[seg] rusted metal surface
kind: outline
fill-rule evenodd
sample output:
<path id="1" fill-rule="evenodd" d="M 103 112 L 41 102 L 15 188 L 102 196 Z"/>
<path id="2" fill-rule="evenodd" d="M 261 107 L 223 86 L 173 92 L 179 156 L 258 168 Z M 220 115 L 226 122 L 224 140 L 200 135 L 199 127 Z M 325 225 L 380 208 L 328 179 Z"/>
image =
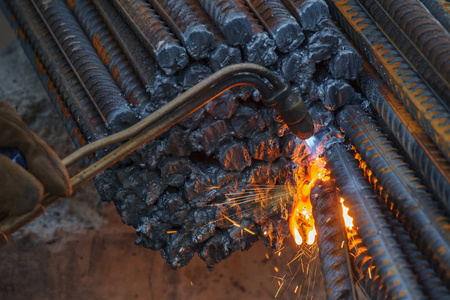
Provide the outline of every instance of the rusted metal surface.
<path id="1" fill-rule="evenodd" d="M 442 25 L 448 32 L 450 29 L 450 2 L 446 0 L 420 0 L 421 4 L 422 2 L 426 7 L 433 15 Z"/>
<path id="2" fill-rule="evenodd" d="M 361 238 L 356 231 L 351 231 L 349 234 L 349 250 L 351 254 L 351 258 L 355 279 L 365 294 L 370 299 L 389 299 L 386 290 L 374 264 L 373 258 L 368 254 L 368 250 Z"/>
<path id="3" fill-rule="evenodd" d="M 89 38 L 99 57 L 107 68 L 112 77 L 115 81 L 117 85 L 124 94 L 128 102 L 133 108 L 139 106 L 138 111 L 144 110 L 150 99 L 149 95 L 135 73 L 131 65 L 117 44 L 112 35 L 99 16 L 93 4 L 86 0 L 78 0 L 74 3 L 68 3 L 70 8 L 74 15 Z"/>
<path id="4" fill-rule="evenodd" d="M 299 24 L 280 0 L 245 0 L 246 4 L 268 32 L 275 42 L 279 51 L 286 53 L 295 50 L 304 41 L 304 35 L 301 26 Z"/>
<path id="5" fill-rule="evenodd" d="M 169 97 L 174 97 L 180 90 L 175 79 L 167 76 L 158 67 L 156 62 L 150 54 L 140 42 L 130 28 L 108 0 L 94 0 L 93 3 L 96 7 L 103 20 L 126 56 L 131 65 L 145 87 L 147 92 L 151 93 L 151 104 L 154 109 L 149 108 L 150 112 L 160 106 L 156 102 L 162 98 Z"/>
<path id="6" fill-rule="evenodd" d="M 36 53 L 35 57 L 31 56 L 31 59 L 35 61 L 41 78 L 51 95 L 55 95 L 57 90 L 60 96 L 53 96 L 56 106 L 61 108 L 59 111 L 68 128 L 76 138 L 75 140 L 80 140 L 80 145 L 85 143 L 81 137 L 84 136 L 88 141 L 97 139 L 104 136 L 105 129 L 105 125 L 93 104 L 90 100 L 85 90 L 77 79 L 72 69 L 54 40 L 40 17 L 34 7 L 28 1 L 6 1 L 1 3 L 5 9 L 10 9 L 17 21 L 16 27 L 18 31 L 18 35 L 27 40 L 33 51 Z M 62 105 L 63 101 L 67 106 Z"/>
<path id="7" fill-rule="evenodd" d="M 189 6 L 189 2 L 185 1 L 171 0 L 151 0 L 149 1 L 164 21 L 168 25 L 186 49 L 190 56 L 197 60 L 200 59 L 206 58 L 209 54 L 214 45 L 214 34 L 206 28 L 199 19 L 195 11 Z"/>
<path id="8" fill-rule="evenodd" d="M 446 109 L 430 90 L 426 84 L 408 64 L 387 39 L 357 1 L 353 0 L 328 0 L 329 6 L 332 13 L 342 26 L 355 42 L 363 53 L 417 121 L 450 162 L 450 124 L 448 121 L 450 118 L 450 114 Z"/>
<path id="9" fill-rule="evenodd" d="M 317 241 L 319 249 L 319 254 L 324 281 L 327 299 L 357 299 L 356 291 L 354 285 L 350 262 L 350 256 L 348 249 L 347 235 L 342 216 L 342 211 L 338 193 L 332 180 L 325 181 L 319 180 L 311 191 L 310 200 L 313 207 L 312 211 L 315 223 L 315 227 L 317 232 Z"/>
<path id="10" fill-rule="evenodd" d="M 449 106 L 446 100 L 450 91 L 450 34 L 423 6 L 418 0 L 378 0 L 374 1 L 368 0 L 357 0 L 362 4 L 384 33 L 408 61 L 440 97 L 442 103 L 448 110 Z"/>
<path id="11" fill-rule="evenodd" d="M 397 215 L 419 247 L 433 263 L 439 276 L 446 284 L 450 284 L 450 225 L 449 218 L 427 191 L 425 187 L 415 175 L 401 156 L 366 113 L 361 108 L 354 106 L 346 106 L 338 115 L 338 121 L 342 129 L 360 154 L 362 159 L 370 169 L 372 175 L 370 179 L 390 209 Z"/>
<path id="12" fill-rule="evenodd" d="M 104 118 L 107 120 L 107 124 L 113 131 L 117 131 L 134 123 L 136 119 L 133 112 L 129 107 L 126 99 L 121 96 L 121 92 L 118 88 L 100 59 L 83 31 L 65 4 L 62 0 L 55 0 L 48 3 L 39 3 L 38 5 L 51 28 L 71 62 L 76 69 Z"/>
<path id="13" fill-rule="evenodd" d="M 386 218 L 378 202 L 377 197 L 369 183 L 365 177 L 363 171 L 359 168 L 359 164 L 349 151 L 344 148 L 341 144 L 337 144 L 330 149 L 325 156 L 327 163 L 327 167 L 331 172 L 331 177 L 336 181 L 336 185 L 349 208 L 350 214 L 354 221 L 354 225 L 365 246 L 369 255 L 373 258 L 373 264 L 376 268 L 363 271 L 367 276 L 370 271 L 378 274 L 387 294 L 390 299 L 426 299 L 420 286 L 415 280 L 415 276 L 411 271 L 410 265 L 400 247 L 387 223 Z"/>
<path id="14" fill-rule="evenodd" d="M 432 188 L 434 193 L 441 202 L 450 212 L 450 166 L 446 159 L 437 148 L 417 122 L 412 117 L 405 107 L 366 60 L 364 63 L 364 73 L 360 76 L 359 81 L 362 91 L 383 120 L 388 128 L 407 153 L 412 161 L 418 165 L 417 170 L 422 173 L 422 178 L 427 181 Z"/>
<path id="15" fill-rule="evenodd" d="M 186 66 L 188 62 L 188 57 L 185 49 L 180 43 L 154 10 L 147 1 L 139 0 L 113 0 L 113 4 L 137 36 L 167 75 L 171 75 Z"/>

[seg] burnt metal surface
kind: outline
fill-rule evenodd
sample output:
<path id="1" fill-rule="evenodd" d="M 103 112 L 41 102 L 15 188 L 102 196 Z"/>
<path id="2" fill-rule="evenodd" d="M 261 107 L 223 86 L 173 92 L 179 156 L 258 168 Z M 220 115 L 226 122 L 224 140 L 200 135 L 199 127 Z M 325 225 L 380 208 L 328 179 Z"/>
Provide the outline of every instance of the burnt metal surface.
<path id="1" fill-rule="evenodd" d="M 312 212 L 314 218 L 322 270 L 324 280 L 327 299 L 357 299 L 350 262 L 350 256 L 348 249 L 347 235 L 342 216 L 342 210 L 339 200 L 339 196 L 333 181 L 329 180 L 326 181 L 318 180 L 311 191 L 310 198 L 313 208 Z"/>
<path id="2" fill-rule="evenodd" d="M 427 191 L 423 185 L 396 150 L 383 134 L 379 132 L 379 128 L 361 108 L 354 106 L 347 106 L 338 116 L 340 126 L 375 176 L 371 178 L 373 183 L 388 205 L 397 215 L 402 223 L 407 224 L 408 230 L 420 247 L 433 262 L 438 271 L 439 276 L 448 284 L 450 280 L 450 227 L 449 218 Z"/>
<path id="3" fill-rule="evenodd" d="M 364 271 L 365 274 L 375 271 L 379 276 L 389 298 L 414 299 L 426 299 L 424 295 L 421 287 L 416 281 L 410 266 L 386 220 L 386 217 L 377 201 L 377 196 L 373 191 L 363 172 L 359 167 L 359 163 L 344 146 L 337 144 L 330 149 L 326 155 L 327 166 L 331 171 L 331 176 L 335 181 L 341 195 L 345 200 L 345 204 L 348 205 L 351 217 L 353 217 L 355 226 L 359 235 L 362 239 L 364 246 L 367 247 L 367 252 L 373 260 L 374 269 Z"/>

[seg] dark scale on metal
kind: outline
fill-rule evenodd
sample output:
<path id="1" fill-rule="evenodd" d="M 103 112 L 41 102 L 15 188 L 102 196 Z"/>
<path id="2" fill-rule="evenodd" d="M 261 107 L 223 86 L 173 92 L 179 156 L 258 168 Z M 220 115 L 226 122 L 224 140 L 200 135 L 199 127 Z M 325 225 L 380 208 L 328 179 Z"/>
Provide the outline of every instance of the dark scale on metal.
<path id="1" fill-rule="evenodd" d="M 234 1 L 222 0 L 199 0 L 199 1 L 205 10 L 225 37 L 227 41 L 230 45 L 237 46 L 242 45 L 250 40 L 252 33 L 252 29 L 250 23 L 245 14 Z"/>
<path id="2" fill-rule="evenodd" d="M 180 90 L 174 77 L 165 76 L 165 72 L 158 68 L 157 64 L 151 55 L 139 41 L 131 29 L 114 8 L 108 0 L 94 0 L 93 2 L 102 18 L 129 61 L 147 91 L 151 96 L 151 102 L 145 111 L 139 111 L 144 116 L 153 111 L 161 105 L 156 102 L 169 97 L 174 97 Z"/>
<path id="3" fill-rule="evenodd" d="M 104 63 L 112 77 L 120 88 L 130 105 L 140 111 L 145 110 L 146 105 L 148 105 L 150 100 L 149 94 L 145 90 L 134 71 L 132 66 L 129 62 L 112 35 L 105 25 L 92 4 L 87 0 L 78 0 L 74 3 L 68 5 L 92 43 L 103 63 Z"/>
<path id="4" fill-rule="evenodd" d="M 319 180 L 311 191 L 310 198 L 313 209 L 312 211 L 315 223 L 315 227 L 317 232 L 317 242 L 319 249 L 319 253 L 324 280 L 327 299 L 357 299 L 356 292 L 353 287 L 354 286 L 347 243 L 347 235 L 343 218 L 341 206 L 339 200 L 339 196 L 333 181 L 329 180 L 325 181 Z"/>
<path id="5" fill-rule="evenodd" d="M 301 26 L 289 12 L 280 0 L 245 0 L 255 15 L 259 20 L 275 41 L 278 50 L 284 53 L 287 53 L 298 48 L 303 41 L 304 37 Z"/>
<path id="6" fill-rule="evenodd" d="M 448 215 L 432 197 L 421 182 L 384 134 L 379 132 L 379 128 L 374 122 L 361 108 L 354 106 L 348 106 L 338 114 L 338 118 L 341 128 L 361 155 L 362 160 L 364 160 L 373 174 L 370 178 L 390 209 L 396 213 L 409 230 L 415 241 L 432 260 L 443 282 L 450 283 L 450 223 Z M 432 239 L 432 243 L 426 241 Z"/>
<path id="7" fill-rule="evenodd" d="M 169 0 L 150 0 L 150 2 L 164 21 L 168 24 L 171 29 L 182 43 L 191 57 L 197 60 L 205 58 L 209 55 L 210 51 L 214 46 L 214 34 L 205 27 L 194 10 L 189 5 L 189 1 Z"/>
<path id="8" fill-rule="evenodd" d="M 121 92 L 115 84 L 109 73 L 102 62 L 81 28 L 62 0 L 55 0 L 48 3 L 40 5 L 44 16 L 64 49 L 75 68 L 79 71 L 81 78 L 91 94 L 98 107 L 113 131 L 117 131 L 134 123 L 136 120 L 134 112 L 129 108 L 127 100 L 121 94 Z"/>
<path id="9" fill-rule="evenodd" d="M 188 62 L 188 59 L 185 48 L 183 48 L 173 34 L 150 5 L 150 4 L 142 0 L 124 0 L 122 1 L 114 0 L 113 3 L 116 8 L 147 49 L 155 59 L 161 68 L 165 71 L 167 75 L 172 75 L 177 71 L 185 67 Z"/>
<path id="10" fill-rule="evenodd" d="M 243 47 L 243 52 L 245 61 L 253 63 L 260 64 L 265 66 L 269 66 L 273 64 L 277 61 L 278 57 L 275 51 L 276 46 L 274 41 L 269 37 L 268 33 L 264 31 L 264 28 L 255 17 L 253 13 L 250 10 L 245 4 L 244 0 L 234 0 L 239 7 L 246 15 L 246 16 L 250 22 L 252 30 L 252 37 L 250 41 L 246 43 Z"/>

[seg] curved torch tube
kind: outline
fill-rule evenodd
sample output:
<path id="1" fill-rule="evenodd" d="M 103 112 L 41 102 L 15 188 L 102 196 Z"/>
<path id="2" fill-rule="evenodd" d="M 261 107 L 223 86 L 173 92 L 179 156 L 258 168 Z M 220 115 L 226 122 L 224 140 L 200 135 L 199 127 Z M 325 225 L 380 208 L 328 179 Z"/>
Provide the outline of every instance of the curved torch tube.
<path id="1" fill-rule="evenodd" d="M 63 163 L 68 166 L 97 151 L 121 142 L 126 142 L 76 175 L 71 178 L 71 183 L 74 190 L 98 174 L 162 133 L 204 105 L 232 87 L 243 85 L 249 85 L 259 90 L 262 95 L 262 102 L 266 105 L 276 109 L 293 133 L 300 138 L 304 139 L 310 137 L 313 132 L 313 123 L 305 105 L 299 96 L 291 91 L 288 84 L 270 70 L 255 64 L 242 63 L 226 67 L 218 71 L 176 98 L 141 121 L 127 129 L 92 143 L 81 148 L 64 159 Z M 40 206 L 29 213 L 15 218 L 8 218 L 0 222 L 0 235 L 7 237 L 25 225 L 44 212 L 45 208 L 57 201 L 60 198 L 46 194 Z M 261 77 L 267 80 L 271 86 L 261 79 Z"/>

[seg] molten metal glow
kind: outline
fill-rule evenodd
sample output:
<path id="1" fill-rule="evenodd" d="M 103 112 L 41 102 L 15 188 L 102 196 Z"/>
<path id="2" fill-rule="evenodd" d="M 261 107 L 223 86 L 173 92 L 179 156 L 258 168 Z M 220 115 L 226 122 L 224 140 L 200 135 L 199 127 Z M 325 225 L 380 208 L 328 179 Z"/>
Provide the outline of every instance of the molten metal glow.
<path id="1" fill-rule="evenodd" d="M 294 238 L 297 245 L 301 245 L 305 240 L 308 245 L 310 245 L 314 243 L 317 233 L 314 226 L 314 220 L 312 214 L 312 207 L 310 201 L 310 194 L 312 189 L 318 180 L 327 181 L 330 179 L 329 172 L 325 167 L 325 161 L 321 158 L 316 158 L 309 167 L 308 172 L 304 178 L 300 177 L 304 174 L 299 174 L 298 179 L 302 180 L 302 184 L 297 189 L 297 194 L 294 200 L 294 203 L 289 221 L 290 232 Z M 348 214 L 349 209 L 343 204 L 344 198 L 339 198 L 342 206 L 343 216 L 346 228 L 353 228 L 353 219 Z"/>
<path id="2" fill-rule="evenodd" d="M 347 208 L 344 204 L 344 199 L 342 198 L 340 198 L 340 202 L 342 206 L 343 216 L 346 228 L 352 228 L 354 226 L 353 223 L 353 218 L 351 218 L 348 214 L 349 208 Z"/>
<path id="3" fill-rule="evenodd" d="M 314 219 L 312 215 L 312 207 L 310 201 L 310 193 L 318 179 L 325 181 L 329 180 L 328 170 L 324 167 L 326 162 L 321 158 L 316 158 L 310 165 L 305 179 L 302 174 L 298 174 L 297 179 L 302 182 L 297 189 L 297 192 L 289 221 L 290 232 L 295 239 L 296 245 L 301 245 L 304 240 L 310 245 L 314 243 L 316 232 L 314 225 Z"/>
<path id="4" fill-rule="evenodd" d="M 317 235 L 315 228 L 312 229 L 312 230 L 308 232 L 308 236 L 307 243 L 308 245 L 312 245 L 314 243 L 316 235 Z"/>

